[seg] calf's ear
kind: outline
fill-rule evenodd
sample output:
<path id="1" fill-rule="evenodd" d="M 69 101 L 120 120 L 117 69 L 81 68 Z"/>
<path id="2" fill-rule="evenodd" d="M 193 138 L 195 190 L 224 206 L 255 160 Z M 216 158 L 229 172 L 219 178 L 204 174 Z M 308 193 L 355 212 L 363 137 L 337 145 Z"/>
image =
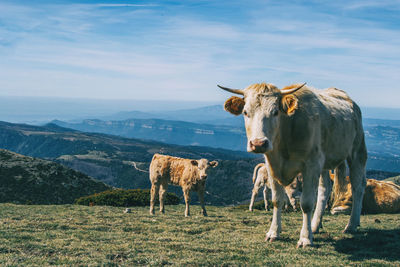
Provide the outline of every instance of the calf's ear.
<path id="1" fill-rule="evenodd" d="M 191 164 L 195 166 L 198 166 L 198 161 L 196 160 L 191 160 Z"/>
<path id="2" fill-rule="evenodd" d="M 216 161 L 212 161 L 208 163 L 211 167 L 217 167 L 218 166 L 218 162 Z"/>
<path id="3" fill-rule="evenodd" d="M 282 96 L 281 103 L 281 105 L 280 106 L 282 111 L 289 116 L 293 115 L 298 107 L 298 101 L 297 97 L 292 94 L 290 94 Z"/>
<path id="4" fill-rule="evenodd" d="M 230 113 L 237 116 L 241 114 L 244 107 L 245 103 L 244 99 L 236 96 L 233 96 L 226 100 L 224 104 L 224 109 Z"/>

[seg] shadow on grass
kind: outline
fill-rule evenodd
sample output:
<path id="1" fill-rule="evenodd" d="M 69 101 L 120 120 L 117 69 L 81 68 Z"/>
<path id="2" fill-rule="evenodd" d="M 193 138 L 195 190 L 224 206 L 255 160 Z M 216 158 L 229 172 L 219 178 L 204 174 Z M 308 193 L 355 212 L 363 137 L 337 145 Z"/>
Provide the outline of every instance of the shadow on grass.
<path id="1" fill-rule="evenodd" d="M 340 240 L 335 243 L 335 250 L 341 253 L 348 254 L 350 255 L 350 260 L 380 259 L 384 259 L 390 261 L 396 261 L 400 260 L 400 255 L 399 251 L 400 243 L 400 229 L 384 230 L 372 229 L 367 230 L 356 233 L 352 238 L 345 238 Z"/>

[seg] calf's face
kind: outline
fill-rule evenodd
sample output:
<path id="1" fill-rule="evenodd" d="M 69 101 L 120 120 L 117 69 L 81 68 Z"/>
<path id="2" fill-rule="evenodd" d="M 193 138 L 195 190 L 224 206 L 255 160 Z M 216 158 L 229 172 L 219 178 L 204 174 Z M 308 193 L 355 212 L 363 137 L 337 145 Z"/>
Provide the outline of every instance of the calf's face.
<path id="1" fill-rule="evenodd" d="M 207 179 L 208 175 L 209 168 L 211 167 L 215 167 L 219 164 L 218 163 L 217 161 L 212 161 L 210 162 L 206 159 L 202 159 L 198 160 L 192 160 L 191 163 L 195 166 L 197 166 L 200 180 L 204 180 Z"/>

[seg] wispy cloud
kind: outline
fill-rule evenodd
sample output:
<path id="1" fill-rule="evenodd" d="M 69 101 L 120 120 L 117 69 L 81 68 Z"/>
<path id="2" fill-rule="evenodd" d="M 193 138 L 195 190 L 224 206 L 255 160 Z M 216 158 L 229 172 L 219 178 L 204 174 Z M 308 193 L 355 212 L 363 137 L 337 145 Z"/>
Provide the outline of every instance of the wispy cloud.
<path id="1" fill-rule="evenodd" d="M 114 3 L 112 4 L 95 4 L 95 6 L 102 7 L 152 7 L 157 6 L 159 5 L 153 4 L 130 4 L 122 3 L 118 4 Z"/>
<path id="2" fill-rule="evenodd" d="M 326 3 L 299 1 L 271 2 L 257 1 L 251 2 L 235 1 L 228 5 L 213 1 L 166 3 L 161 1 L 129 3 L 116 3 L 107 1 L 88 4 L 66 2 L 39 5 L 29 4 L 20 5 L 9 2 L 0 3 L 0 49 L 1 61 L 0 88 L 3 94 L 33 95 L 37 94 L 62 96 L 72 94 L 77 97 L 126 98 L 148 98 L 190 100 L 221 100 L 226 96 L 215 88 L 216 83 L 224 83 L 234 86 L 245 86 L 252 82 L 267 81 L 281 86 L 291 82 L 306 81 L 317 87 L 337 86 L 347 90 L 357 100 L 365 104 L 397 106 L 395 99 L 378 100 L 374 89 L 380 85 L 380 93 L 400 96 L 391 85 L 399 83 L 398 72 L 400 68 L 400 31 L 396 13 L 383 16 L 362 11 L 375 5 L 378 11 L 387 12 L 388 6 L 395 10 L 400 4 L 396 1 L 367 1 L 343 1 Z"/>

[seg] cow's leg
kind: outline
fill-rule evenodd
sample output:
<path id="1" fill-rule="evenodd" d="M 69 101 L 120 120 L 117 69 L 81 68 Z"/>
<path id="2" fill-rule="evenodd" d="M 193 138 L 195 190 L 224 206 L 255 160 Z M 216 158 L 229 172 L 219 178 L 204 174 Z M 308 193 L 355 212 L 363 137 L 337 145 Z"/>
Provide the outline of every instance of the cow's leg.
<path id="1" fill-rule="evenodd" d="M 168 183 L 161 183 L 159 191 L 159 197 L 160 207 L 160 211 L 161 213 L 165 213 L 164 205 L 164 201 L 166 190 L 167 192 Z"/>
<path id="2" fill-rule="evenodd" d="M 306 167 L 303 173 L 303 189 L 300 202 L 303 215 L 303 223 L 302 228 L 300 234 L 300 238 L 297 244 L 297 247 L 302 247 L 311 246 L 313 237 L 311 227 L 311 218 L 312 212 L 314 208 L 317 190 L 318 183 L 318 179 L 321 171 L 318 166 L 318 161 L 315 161 Z"/>
<path id="3" fill-rule="evenodd" d="M 355 232 L 357 228 L 360 224 L 360 218 L 364 193 L 366 185 L 366 180 L 365 169 L 367 153 L 365 149 L 365 145 L 360 148 L 359 153 L 354 155 L 353 159 L 348 161 L 349 168 L 350 172 L 350 179 L 352 191 L 352 200 L 353 198 L 352 209 L 350 219 L 348 223 L 345 228 L 344 232 Z"/>
<path id="4" fill-rule="evenodd" d="M 269 177 L 270 181 L 272 196 L 273 210 L 273 216 L 270 228 L 266 235 L 265 241 L 269 241 L 271 242 L 279 238 L 279 237 L 281 230 L 281 214 L 282 208 L 285 202 L 285 192 L 283 186 L 278 183 L 271 177 L 270 178 Z"/>
<path id="5" fill-rule="evenodd" d="M 249 211 L 253 211 L 253 208 L 254 202 L 260 188 L 258 181 L 256 179 L 256 181 L 253 187 L 251 199 L 249 207 Z"/>
<path id="6" fill-rule="evenodd" d="M 201 206 L 202 210 L 202 213 L 204 216 L 208 216 L 205 208 L 204 197 L 204 191 L 205 193 L 204 187 L 203 189 L 199 189 L 197 192 Z"/>
<path id="7" fill-rule="evenodd" d="M 270 209 L 268 205 L 268 188 L 266 184 L 264 187 L 263 193 L 265 208 L 265 210 L 269 211 Z"/>
<path id="8" fill-rule="evenodd" d="M 183 191 L 186 207 L 185 210 L 185 217 L 191 216 L 190 215 L 189 207 L 190 199 L 190 191 L 185 189 Z"/>
<path id="9" fill-rule="evenodd" d="M 317 203 L 312 221 L 312 232 L 314 233 L 318 233 L 319 229 L 322 225 L 322 217 L 324 213 L 329 196 L 331 192 L 332 184 L 330 179 L 329 172 L 328 170 L 324 170 L 321 175 L 319 180 L 318 193 Z"/>
<path id="10" fill-rule="evenodd" d="M 150 204 L 150 214 L 153 215 L 155 214 L 154 210 L 155 200 L 156 194 L 158 193 L 160 185 L 159 183 L 153 183 L 151 187 Z"/>

